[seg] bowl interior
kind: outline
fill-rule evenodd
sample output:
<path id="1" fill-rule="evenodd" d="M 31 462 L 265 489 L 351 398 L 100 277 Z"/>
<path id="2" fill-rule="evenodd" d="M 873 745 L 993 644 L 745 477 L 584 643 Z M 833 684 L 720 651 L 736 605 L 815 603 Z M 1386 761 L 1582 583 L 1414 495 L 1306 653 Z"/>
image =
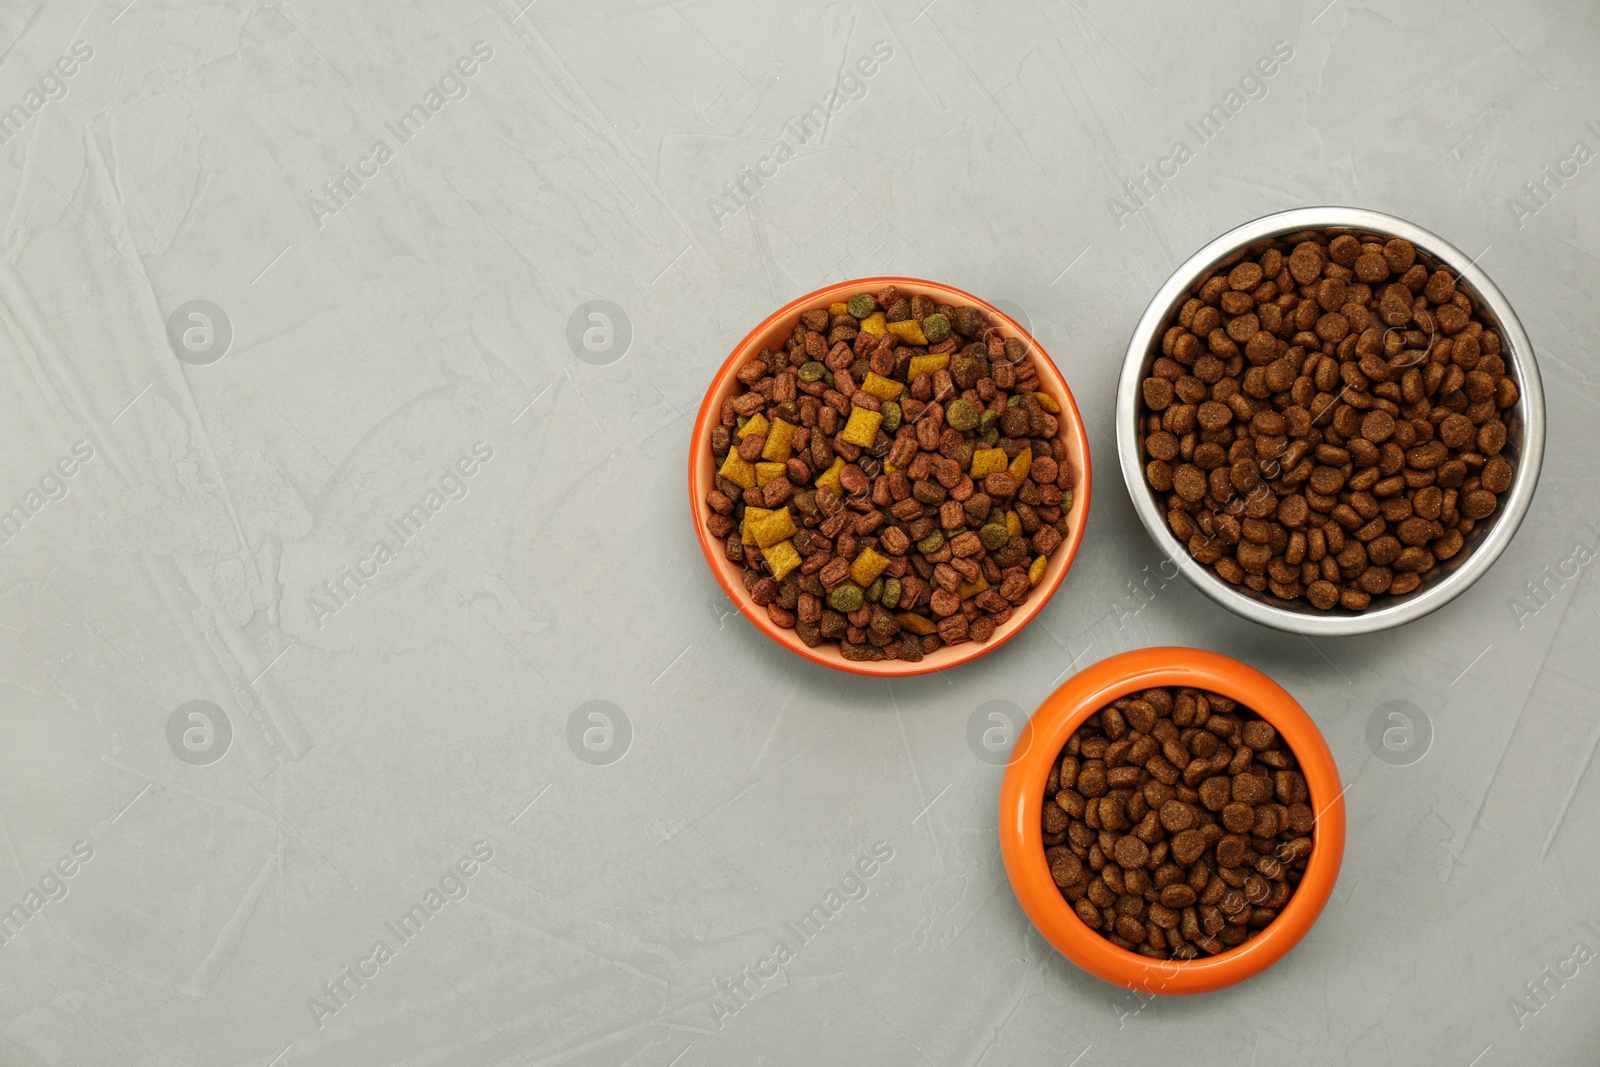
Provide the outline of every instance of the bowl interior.
<path id="1" fill-rule="evenodd" d="M 696 531 L 706 559 L 724 592 L 746 618 L 777 643 L 814 662 L 853 673 L 878 676 L 907 676 L 940 670 L 974 659 L 1004 644 L 1039 613 L 1061 583 L 1081 543 L 1090 500 L 1091 476 L 1086 430 L 1066 382 L 1046 352 L 1017 323 L 987 303 L 961 290 L 920 279 L 888 277 L 852 280 L 831 285 L 793 301 L 763 321 L 733 351 L 716 376 L 700 409 L 691 446 L 689 488 Z M 1068 512 L 1069 532 L 1049 561 L 1043 578 L 1025 603 L 984 644 L 973 641 L 940 648 L 916 662 L 897 660 L 860 662 L 845 660 L 834 643 L 807 647 L 794 630 L 779 628 L 751 599 L 742 581 L 743 565 L 727 560 L 723 544 L 705 529 L 705 496 L 715 483 L 716 466 L 709 445 L 709 432 L 717 423 L 723 401 L 741 387 L 734 374 L 745 361 L 765 349 L 782 348 L 803 310 L 846 299 L 856 291 L 875 292 L 891 284 L 907 295 L 926 295 L 940 303 L 977 306 L 1004 336 L 1017 338 L 1026 344 L 1034 360 L 1042 388 L 1060 401 L 1059 434 L 1077 474 L 1072 509 Z"/>
<path id="2" fill-rule="evenodd" d="M 1289 951 L 1311 927 L 1327 902 L 1342 861 L 1345 828 L 1342 785 L 1330 751 L 1316 725 L 1292 696 L 1257 670 L 1219 654 L 1187 648 L 1147 648 L 1117 655 L 1083 670 L 1048 697 L 1031 719 L 1032 729 L 1017 743 L 1026 750 L 1009 765 L 1001 791 L 1000 830 L 1002 854 L 1012 886 L 1031 921 L 1052 945 L 1079 966 L 1112 984 L 1149 992 L 1184 994 L 1212 991 L 1259 973 Z M 1316 845 L 1300 884 L 1277 918 L 1252 939 L 1217 956 L 1188 960 L 1157 960 L 1120 948 L 1083 923 L 1057 889 L 1045 860 L 1040 819 L 1049 772 L 1071 733 L 1101 707 L 1126 694 L 1158 686 L 1187 686 L 1210 690 L 1235 699 L 1274 726 L 1296 758 L 1307 781 L 1310 804 L 1318 819 L 1311 835 Z"/>
<path id="3" fill-rule="evenodd" d="M 1120 389 L 1134 389 L 1131 417 L 1121 418 L 1119 447 L 1137 453 L 1124 459 L 1124 475 L 1141 517 L 1166 554 L 1209 596 L 1236 610 L 1237 601 L 1250 601 L 1266 610 L 1251 614 L 1259 621 L 1295 630 L 1349 633 L 1380 629 L 1439 608 L 1479 575 L 1506 544 L 1525 512 L 1543 455 L 1542 390 L 1527 337 L 1502 294 L 1463 254 L 1436 236 L 1399 219 L 1348 209 L 1306 209 L 1283 213 L 1284 225 L 1264 228 L 1273 216 L 1233 232 L 1251 231 L 1245 240 L 1234 242 L 1225 234 L 1176 274 L 1141 323 L 1134 344 L 1141 343 L 1135 375 L 1135 351 L 1130 351 Z M 1165 498 L 1143 478 L 1143 404 L 1137 389 L 1161 353 L 1161 338 L 1174 314 L 1215 271 L 1278 246 L 1285 254 L 1311 232 L 1386 240 L 1396 236 L 1410 241 L 1427 269 L 1445 268 L 1470 295 L 1483 322 L 1500 335 L 1507 372 L 1518 384 L 1520 400 L 1504 412 L 1508 441 L 1503 453 L 1516 470 L 1514 481 L 1494 515 L 1478 523 L 1454 558 L 1439 563 L 1416 591 L 1400 596 L 1378 594 L 1367 609 L 1357 612 L 1340 607 L 1321 612 L 1303 601 L 1285 601 L 1269 593 L 1231 584 L 1193 559 L 1165 522 Z M 1320 211 L 1330 219 L 1356 214 L 1388 225 L 1344 226 L 1315 218 Z M 1465 567 L 1472 572 L 1462 580 L 1453 580 Z"/>

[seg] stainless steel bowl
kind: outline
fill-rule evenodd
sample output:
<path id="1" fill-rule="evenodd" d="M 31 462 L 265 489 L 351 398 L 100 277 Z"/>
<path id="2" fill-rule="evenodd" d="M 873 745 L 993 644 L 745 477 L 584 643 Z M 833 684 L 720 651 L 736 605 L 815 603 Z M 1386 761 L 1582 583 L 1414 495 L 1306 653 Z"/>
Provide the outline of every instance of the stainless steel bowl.
<path id="1" fill-rule="evenodd" d="M 1469 257 L 1434 234 L 1402 219 L 1365 209 L 1327 206 L 1288 210 L 1254 220 L 1217 237 L 1183 263 L 1157 293 L 1141 318 L 1128 347 L 1117 394 L 1117 436 L 1122 473 L 1136 511 L 1147 531 L 1190 582 L 1223 607 L 1263 625 L 1308 636 L 1342 636 L 1380 631 L 1418 619 L 1459 596 L 1495 562 L 1509 543 L 1531 503 L 1542 464 L 1545 429 L 1543 393 L 1530 341 L 1506 298 Z M 1193 558 L 1166 523 L 1164 500 L 1145 480 L 1140 436 L 1141 384 L 1159 355 L 1162 335 L 1174 311 L 1199 288 L 1215 267 L 1235 252 L 1301 231 L 1331 228 L 1405 239 L 1415 246 L 1421 262 L 1451 270 L 1479 303 L 1484 317 L 1500 334 L 1507 371 L 1519 386 L 1520 399 L 1506 414 L 1509 440 L 1504 453 L 1515 467 L 1514 481 L 1492 518 L 1475 526 L 1462 551 L 1427 576 L 1420 587 L 1406 596 L 1376 596 L 1367 610 L 1356 613 L 1340 608 L 1324 613 L 1301 601 L 1290 602 L 1229 583 Z"/>

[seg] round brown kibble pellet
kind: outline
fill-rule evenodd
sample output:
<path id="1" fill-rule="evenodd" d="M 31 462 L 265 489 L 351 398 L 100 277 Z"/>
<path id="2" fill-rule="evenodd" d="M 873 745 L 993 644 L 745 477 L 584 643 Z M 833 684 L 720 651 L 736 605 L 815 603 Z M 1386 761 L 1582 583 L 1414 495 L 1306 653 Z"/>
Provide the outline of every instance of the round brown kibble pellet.
<path id="1" fill-rule="evenodd" d="M 1269 801 L 1273 796 L 1271 784 L 1265 777 L 1246 772 L 1235 775 L 1232 785 L 1232 793 L 1234 800 L 1252 806 Z"/>
<path id="2" fill-rule="evenodd" d="M 1313 605 L 1320 610 L 1330 610 L 1338 603 L 1339 593 L 1339 588 L 1331 582 L 1326 580 L 1318 580 L 1311 583 L 1306 590 L 1307 597 Z"/>
<path id="3" fill-rule="evenodd" d="M 1118 864 L 1126 869 L 1142 868 L 1149 858 L 1149 850 L 1147 845 L 1136 836 L 1128 835 L 1119 839 L 1113 849 L 1113 856 Z"/>
<path id="4" fill-rule="evenodd" d="M 1186 464 L 1174 471 L 1172 480 L 1173 488 L 1180 496 L 1189 501 L 1198 501 L 1206 495 L 1207 483 L 1205 475 L 1196 465 Z"/>
<path id="5" fill-rule="evenodd" d="M 1439 437 L 1448 448 L 1460 449 L 1475 437 L 1476 429 L 1469 418 L 1459 413 L 1453 413 L 1445 418 L 1438 427 Z"/>
<path id="6" fill-rule="evenodd" d="M 1482 488 L 1492 493 L 1502 493 L 1508 490 L 1512 483 L 1512 467 L 1503 457 L 1495 456 L 1486 463 L 1480 476 L 1480 483 Z"/>
<path id="7" fill-rule="evenodd" d="M 1481 488 L 1465 494 L 1461 500 L 1460 509 L 1463 516 L 1474 521 L 1488 517 L 1495 511 L 1497 504 L 1497 499 L 1494 492 Z"/>
<path id="8" fill-rule="evenodd" d="M 1390 272 L 1389 266 L 1383 256 L 1377 253 L 1364 253 L 1356 258 L 1353 268 L 1357 280 L 1368 285 L 1388 279 Z"/>
<path id="9" fill-rule="evenodd" d="M 1256 262 L 1244 261 L 1235 266 L 1229 274 L 1228 279 L 1230 287 L 1237 291 L 1248 291 L 1257 287 L 1261 282 L 1263 274 L 1262 268 Z"/>
<path id="10" fill-rule="evenodd" d="M 1221 816 L 1223 826 L 1233 833 L 1246 833 L 1253 827 L 1255 818 L 1254 810 L 1249 804 L 1240 802 L 1233 802 L 1224 807 Z"/>
<path id="11" fill-rule="evenodd" d="M 1196 891 L 1186 884 L 1179 883 L 1167 886 L 1159 892 L 1162 905 L 1169 908 L 1180 909 L 1192 906 L 1198 898 Z"/>
<path id="12" fill-rule="evenodd" d="M 1187 803 L 1174 799 L 1168 801 L 1161 806 L 1159 814 L 1159 822 L 1167 832 L 1176 834 L 1192 828 L 1196 818 L 1193 810 Z"/>
<path id="13" fill-rule="evenodd" d="M 1265 750 L 1271 747 L 1276 737 L 1276 731 L 1269 723 L 1259 720 L 1253 720 L 1244 724 L 1241 729 L 1241 736 L 1246 746 L 1258 752 Z"/>
<path id="14" fill-rule="evenodd" d="M 1161 378 L 1151 377 L 1143 381 L 1142 390 L 1146 406 L 1155 411 L 1164 411 L 1172 404 L 1174 397 L 1174 389 L 1172 383 Z"/>
<path id="15" fill-rule="evenodd" d="M 1229 424 L 1233 418 L 1233 412 L 1226 404 L 1216 401 L 1207 401 L 1200 404 L 1198 408 L 1196 418 L 1202 430 L 1211 431 L 1216 431 Z"/>
<path id="16" fill-rule="evenodd" d="M 1216 812 L 1220 811 L 1231 801 L 1232 785 L 1230 778 L 1218 775 L 1207 779 L 1201 783 L 1198 791 L 1200 801 L 1209 811 Z"/>
<path id="17" fill-rule="evenodd" d="M 1360 427 L 1361 437 L 1372 444 L 1382 444 L 1393 436 L 1395 428 L 1395 420 L 1390 414 L 1380 409 L 1375 409 L 1368 412 L 1363 416 Z"/>
<path id="18" fill-rule="evenodd" d="M 1199 830 L 1189 829 L 1176 834 L 1171 840 L 1170 853 L 1178 863 L 1186 866 L 1191 865 L 1202 855 L 1208 845 L 1204 836 Z"/>
<path id="19" fill-rule="evenodd" d="M 1244 862 L 1247 846 L 1245 838 L 1237 833 L 1222 836 L 1217 842 L 1216 851 L 1217 860 L 1220 865 L 1227 868 L 1237 867 Z"/>

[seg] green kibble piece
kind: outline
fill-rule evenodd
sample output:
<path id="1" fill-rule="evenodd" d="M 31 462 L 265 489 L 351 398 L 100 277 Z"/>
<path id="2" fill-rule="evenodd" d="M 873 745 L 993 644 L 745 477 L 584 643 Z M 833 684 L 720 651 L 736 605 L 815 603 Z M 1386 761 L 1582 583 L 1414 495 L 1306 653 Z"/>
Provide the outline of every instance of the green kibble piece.
<path id="1" fill-rule="evenodd" d="M 821 379 L 830 387 L 834 387 L 836 383 L 834 372 L 828 369 L 825 369 Z"/>
<path id="2" fill-rule="evenodd" d="M 944 536 L 942 532 L 936 530 L 917 542 L 917 547 L 919 551 L 926 555 L 937 552 L 944 545 Z"/>
<path id="3" fill-rule="evenodd" d="M 987 446 L 992 447 L 998 442 L 1000 435 L 997 428 L 992 425 L 982 431 L 978 439 Z"/>
<path id="4" fill-rule="evenodd" d="M 1059 509 L 1064 513 L 1070 510 L 1072 506 L 1074 497 L 1073 491 L 1067 489 L 1063 494 Z"/>
<path id="5" fill-rule="evenodd" d="M 1006 405 L 1007 409 L 1017 407 L 1022 404 L 1022 398 L 1020 394 L 1015 394 L 1008 397 Z"/>
<path id="6" fill-rule="evenodd" d="M 799 369 L 797 373 L 800 380 L 808 382 L 816 382 L 825 376 L 827 369 L 821 361 L 811 361 L 803 364 Z"/>
<path id="7" fill-rule="evenodd" d="M 950 402 L 946 410 L 946 420 L 951 427 L 964 432 L 976 429 L 980 423 L 984 410 L 980 405 L 964 398 L 958 397 Z"/>
<path id="8" fill-rule="evenodd" d="M 897 607 L 902 593 L 902 582 L 896 578 L 882 579 L 883 585 L 880 602 L 886 609 L 893 609 Z"/>
<path id="9" fill-rule="evenodd" d="M 995 551 L 1001 548 L 1008 540 L 1010 536 L 1007 526 L 1002 522 L 983 525 L 978 532 L 979 540 L 985 549 Z"/>
<path id="10" fill-rule="evenodd" d="M 833 589 L 829 596 L 829 604 L 834 610 L 847 614 L 859 610 L 862 606 L 864 601 L 863 590 L 852 582 L 846 582 Z"/>
<path id="11" fill-rule="evenodd" d="M 868 293 L 856 293 L 849 299 L 847 307 L 848 313 L 853 317 L 859 320 L 870 316 L 876 308 L 876 300 Z"/>
<path id="12" fill-rule="evenodd" d="M 930 344 L 937 344 L 949 338 L 951 334 L 951 325 L 948 318 L 944 314 L 935 313 L 925 317 L 921 323 L 922 330 L 925 337 Z"/>
<path id="13" fill-rule="evenodd" d="M 978 429 L 980 433 L 986 433 L 994 427 L 998 421 L 998 417 L 990 408 L 985 407 L 980 418 Z"/>
<path id="14" fill-rule="evenodd" d="M 900 427 L 902 419 L 902 413 L 899 403 L 892 401 L 887 401 L 880 404 L 880 412 L 883 416 L 880 428 L 886 433 L 893 433 Z"/>
<path id="15" fill-rule="evenodd" d="M 865 592 L 865 598 L 868 602 L 875 603 L 879 603 L 884 587 L 884 580 L 881 576 L 872 582 L 867 588 Z"/>

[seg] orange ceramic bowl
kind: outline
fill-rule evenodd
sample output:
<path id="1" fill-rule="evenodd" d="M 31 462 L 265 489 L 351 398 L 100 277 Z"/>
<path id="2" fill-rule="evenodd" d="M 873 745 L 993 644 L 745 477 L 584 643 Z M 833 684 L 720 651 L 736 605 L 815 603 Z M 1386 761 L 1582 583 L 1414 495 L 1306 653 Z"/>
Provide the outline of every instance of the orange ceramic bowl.
<path id="1" fill-rule="evenodd" d="M 903 277 L 876 277 L 836 283 L 800 297 L 770 315 L 738 344 L 717 373 L 706 394 L 695 423 L 689 458 L 689 491 L 692 519 L 705 558 L 722 589 L 748 620 L 773 641 L 807 660 L 838 670 L 870 676 L 908 676 L 942 670 L 973 660 L 1003 645 L 1036 617 L 1060 586 L 1081 544 L 1090 500 L 1091 472 L 1086 429 L 1071 393 L 1057 367 L 1030 334 L 998 309 L 964 291 L 933 282 Z M 765 349 L 782 348 L 803 310 L 846 300 L 853 292 L 876 292 L 891 284 L 907 295 L 923 294 L 942 304 L 978 306 L 1004 337 L 1016 337 L 1026 344 L 1037 368 L 1040 387 L 1059 401 L 1058 430 L 1076 474 L 1073 505 L 1068 514 L 1070 532 L 1049 560 L 1045 574 L 1025 603 L 984 643 L 970 641 L 940 648 L 917 662 L 897 660 L 862 662 L 844 660 L 836 644 L 825 643 L 809 648 L 794 630 L 778 627 L 751 598 L 742 581 L 742 565 L 727 560 L 722 542 L 707 531 L 705 521 L 710 512 L 704 500 L 715 484 L 716 465 L 710 449 L 710 430 L 717 424 L 723 400 L 735 393 L 739 385 L 734 373 L 749 359 Z"/>
<path id="2" fill-rule="evenodd" d="M 1243 981 L 1265 970 L 1292 949 L 1311 928 L 1327 902 L 1341 865 L 1345 834 L 1343 790 L 1334 760 L 1317 726 L 1289 693 L 1257 670 L 1217 653 L 1178 647 L 1156 647 L 1114 655 L 1076 674 L 1044 701 L 1022 734 L 1002 784 L 999 809 L 999 838 L 1004 865 L 1015 894 L 1032 923 L 1056 949 L 1081 968 L 1112 984 L 1144 993 L 1176 995 L 1209 992 Z M 1316 823 L 1312 835 L 1315 845 L 1301 882 L 1277 918 L 1249 941 L 1222 954 L 1193 960 L 1155 960 L 1116 946 L 1081 921 L 1057 889 L 1044 858 L 1041 823 L 1045 788 L 1051 767 L 1072 732 L 1097 710 L 1128 693 L 1159 686 L 1188 686 L 1210 690 L 1239 701 L 1273 726 L 1293 752 L 1307 781 Z"/>

